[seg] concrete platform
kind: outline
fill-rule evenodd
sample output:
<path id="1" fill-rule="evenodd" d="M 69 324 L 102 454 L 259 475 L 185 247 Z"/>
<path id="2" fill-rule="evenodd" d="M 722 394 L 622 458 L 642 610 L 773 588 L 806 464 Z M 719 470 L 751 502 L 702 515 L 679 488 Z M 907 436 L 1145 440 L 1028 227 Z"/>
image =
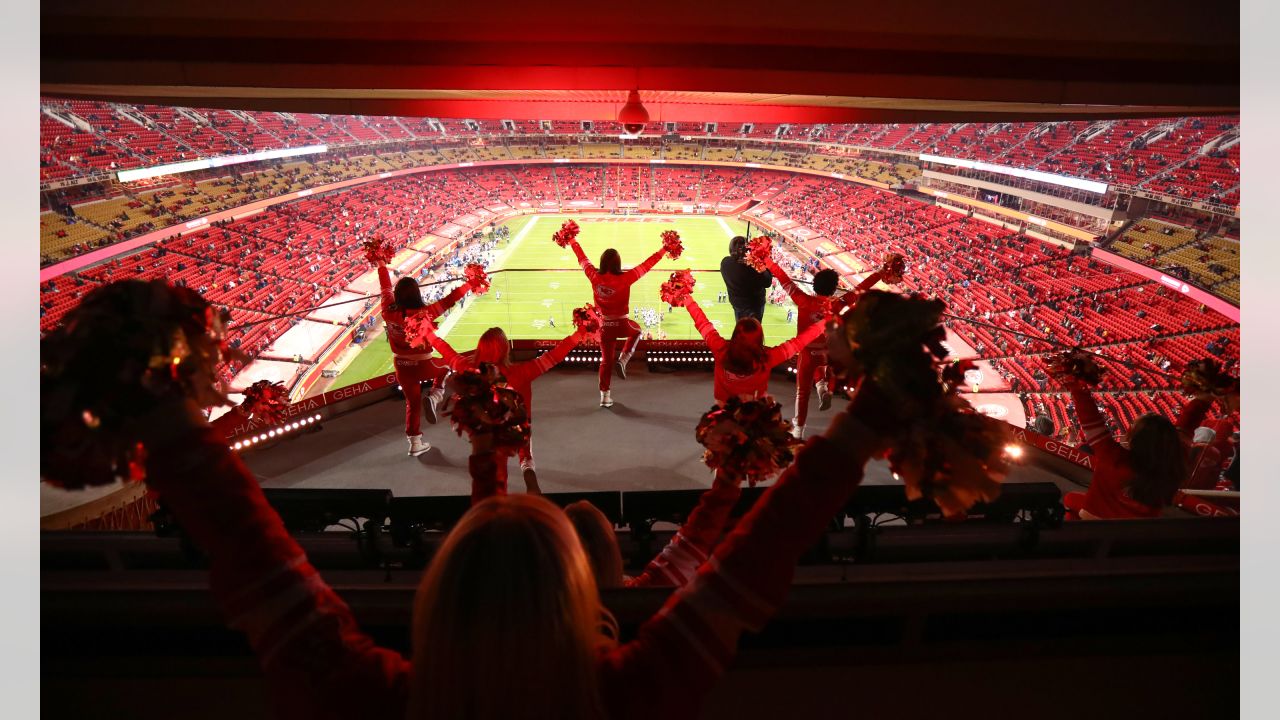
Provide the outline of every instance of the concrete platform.
<path id="1" fill-rule="evenodd" d="M 541 486 L 545 492 L 690 489 L 708 487 L 713 477 L 701 460 L 702 448 L 693 437 L 697 420 L 713 403 L 710 370 L 691 370 L 657 374 L 647 372 L 641 363 L 634 363 L 628 380 L 613 380 L 614 407 L 599 409 L 595 371 L 561 366 L 539 379 L 534 386 L 533 446 Z M 454 433 L 445 420 L 435 425 L 423 424 L 424 438 L 433 445 L 429 452 L 415 459 L 406 455 L 403 400 L 387 400 L 326 421 L 321 431 L 294 437 L 245 454 L 244 460 L 268 488 L 389 488 L 398 496 L 465 495 L 471 491 L 467 469 L 468 443 Z M 1066 490 L 1079 489 L 1075 483 L 1035 467 L 1019 466 L 1006 482 L 1056 482 Z M 791 415 L 795 385 L 776 375 L 769 385 L 775 396 L 783 400 L 785 417 Z M 810 435 L 823 430 L 845 402 L 838 399 L 828 413 L 817 412 L 814 397 L 809 421 Z M 873 462 L 868 468 L 865 483 L 895 484 L 885 462 Z M 512 492 L 523 489 L 515 459 L 510 462 Z"/>

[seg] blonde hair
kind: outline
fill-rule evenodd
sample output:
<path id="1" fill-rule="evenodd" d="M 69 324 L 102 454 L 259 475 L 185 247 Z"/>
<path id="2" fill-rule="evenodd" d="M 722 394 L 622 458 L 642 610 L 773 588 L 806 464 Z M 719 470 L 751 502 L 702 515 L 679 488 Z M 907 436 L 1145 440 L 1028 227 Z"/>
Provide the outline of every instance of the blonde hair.
<path id="1" fill-rule="evenodd" d="M 504 331 L 499 327 L 491 327 L 483 333 L 477 342 L 474 356 L 477 363 L 485 362 L 502 366 L 510 365 L 510 343 Z"/>
<path id="2" fill-rule="evenodd" d="M 577 534 L 595 574 L 597 585 L 602 588 L 622 587 L 624 583 L 623 573 L 624 565 L 614 528 L 602 511 L 586 500 L 573 503 L 564 508 L 564 512 L 573 526 Z"/>
<path id="3" fill-rule="evenodd" d="M 507 720 L 515 718 L 600 718 L 605 715 L 595 670 L 599 652 L 615 643 L 616 624 L 600 603 L 594 575 L 571 523 L 559 508 L 539 496 L 511 495 L 486 499 L 469 510 L 442 543 L 418 589 L 414 602 L 412 679 L 408 717 L 415 720 L 465 717 L 474 720 Z"/>

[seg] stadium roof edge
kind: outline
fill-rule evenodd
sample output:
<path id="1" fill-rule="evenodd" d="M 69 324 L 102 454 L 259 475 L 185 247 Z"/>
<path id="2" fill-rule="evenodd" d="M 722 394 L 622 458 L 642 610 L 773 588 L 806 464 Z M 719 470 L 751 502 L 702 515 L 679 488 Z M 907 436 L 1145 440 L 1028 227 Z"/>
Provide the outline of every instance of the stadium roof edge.
<path id="1" fill-rule="evenodd" d="M 1029 7 L 1014 0 L 992 0 L 973 13 L 941 0 L 922 0 L 907 6 L 858 0 L 806 8 L 754 0 L 646 3 L 643 13 L 627 6 L 569 2 L 546 5 L 490 0 L 479 19 L 471 5 L 432 4 L 429 22 L 420 4 L 373 0 L 362 2 L 264 3 L 239 0 L 193 5 L 142 0 L 88 1 L 43 4 L 41 28 L 41 90 L 47 94 L 145 102 L 259 109 L 480 118 L 612 119 L 627 90 L 638 87 L 661 109 L 662 120 L 812 122 L 983 121 L 1235 113 L 1239 103 L 1239 8 L 1229 4 L 1207 13 L 1196 0 L 1087 0 Z"/>

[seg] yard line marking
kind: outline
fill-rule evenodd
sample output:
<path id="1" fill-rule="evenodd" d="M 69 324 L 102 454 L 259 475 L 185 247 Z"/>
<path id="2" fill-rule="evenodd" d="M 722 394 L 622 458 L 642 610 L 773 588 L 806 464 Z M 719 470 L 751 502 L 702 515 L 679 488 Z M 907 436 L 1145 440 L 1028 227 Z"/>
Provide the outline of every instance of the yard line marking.
<path id="1" fill-rule="evenodd" d="M 507 260 L 537 222 L 540 217 L 535 215 L 530 220 L 516 235 L 511 241 L 506 249 L 502 252 L 491 266 L 489 270 L 496 270 L 501 269 Z M 438 333 L 440 337 L 447 338 L 448 334 L 463 316 L 470 312 L 475 305 L 462 308 L 462 312 L 454 313 L 440 325 Z"/>
<path id="2" fill-rule="evenodd" d="M 734 232 L 730 228 L 727 224 L 722 217 L 717 216 L 716 219 L 717 222 L 728 236 L 731 238 L 735 236 Z"/>

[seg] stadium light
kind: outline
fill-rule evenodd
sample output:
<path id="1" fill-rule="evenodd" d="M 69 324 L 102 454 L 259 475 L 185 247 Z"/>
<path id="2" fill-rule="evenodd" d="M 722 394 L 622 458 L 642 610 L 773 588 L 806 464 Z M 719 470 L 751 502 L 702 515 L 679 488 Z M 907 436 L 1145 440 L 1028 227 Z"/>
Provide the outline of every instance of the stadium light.
<path id="1" fill-rule="evenodd" d="M 1109 186 L 1105 183 L 1039 171 L 1029 170 L 971 160 L 921 154 L 919 157 L 920 161 L 988 172 L 1022 178 L 1034 181 L 1069 187 L 1099 194 L 1105 194 Z"/>
<path id="2" fill-rule="evenodd" d="M 290 148 L 235 155 L 225 156 L 161 165 L 145 168 L 117 171 L 118 182 L 131 182 L 166 175 L 171 175 L 230 165 L 303 155 L 325 153 L 328 149 L 327 145 L 315 145 L 295 148 Z"/>

